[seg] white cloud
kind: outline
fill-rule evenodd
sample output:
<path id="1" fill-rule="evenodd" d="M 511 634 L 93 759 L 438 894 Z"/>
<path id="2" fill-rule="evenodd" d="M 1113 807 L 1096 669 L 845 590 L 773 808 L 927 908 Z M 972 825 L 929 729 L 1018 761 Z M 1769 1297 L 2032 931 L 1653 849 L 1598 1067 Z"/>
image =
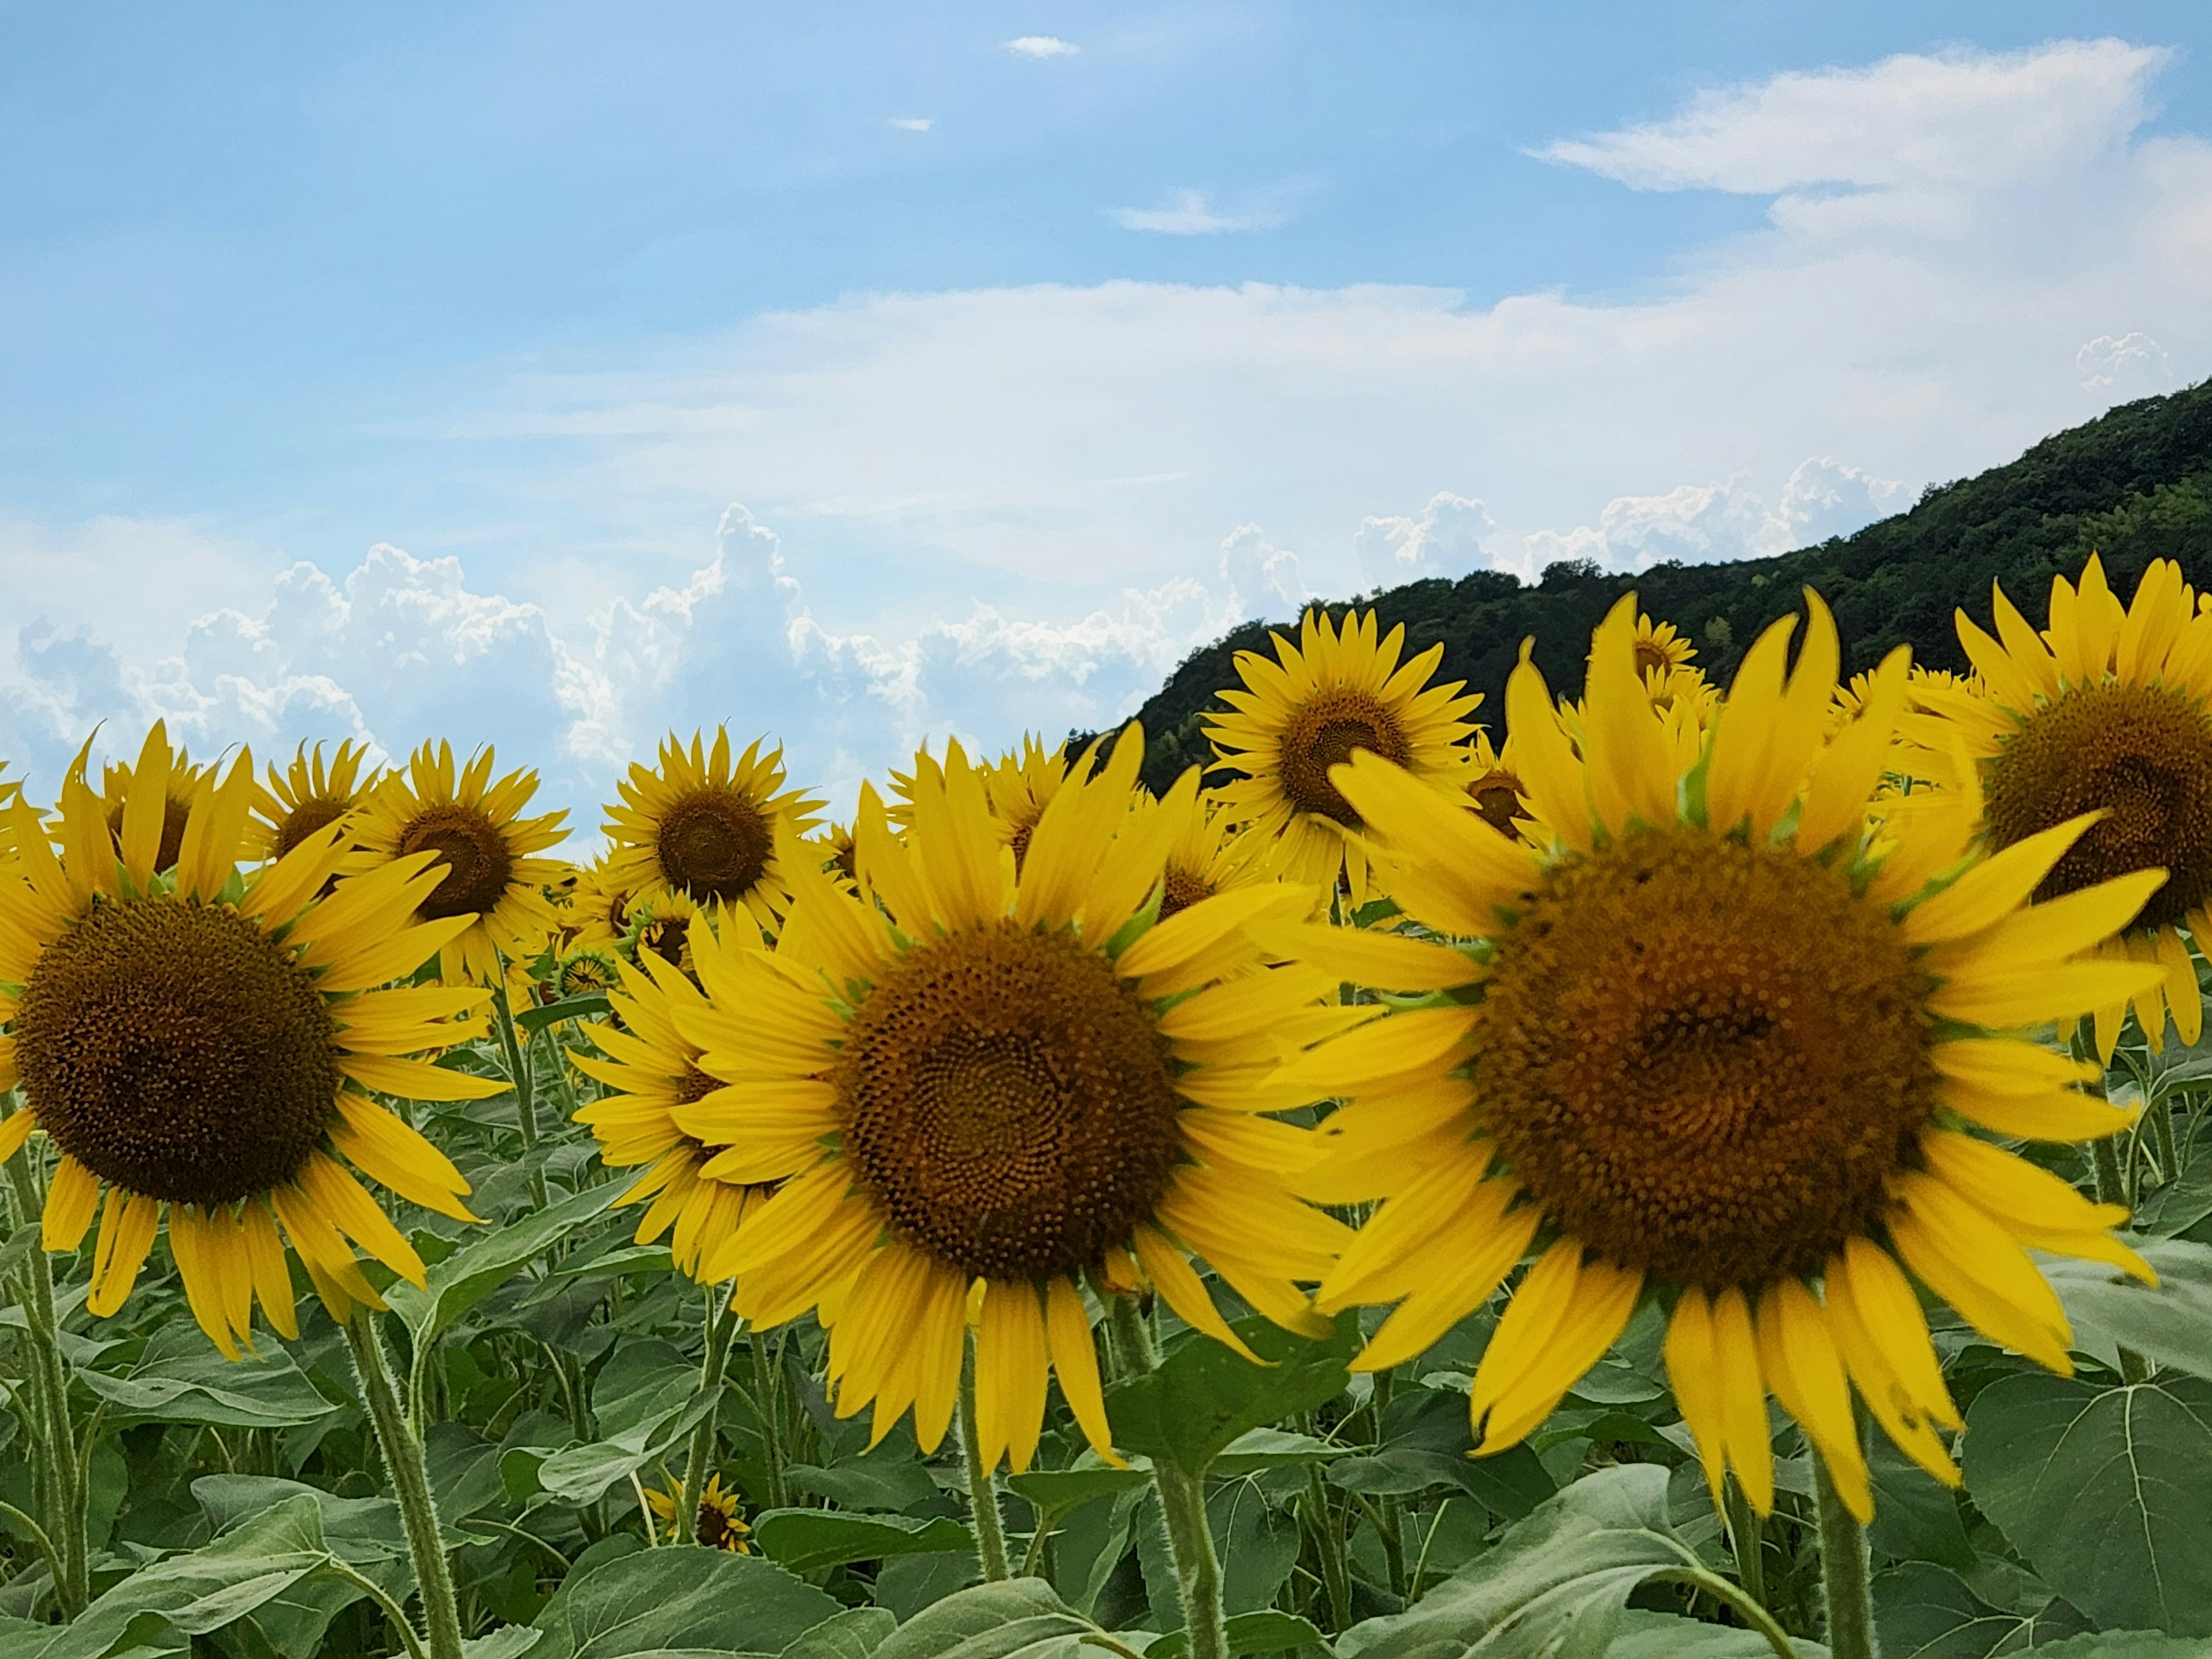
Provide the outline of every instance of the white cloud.
<path id="1" fill-rule="evenodd" d="M 101 717 L 122 733 L 168 710 L 198 747 L 359 732 L 397 750 L 430 732 L 495 738 L 572 803 L 597 800 L 613 766 L 667 726 L 722 720 L 788 737 L 802 774 L 844 790 L 921 737 L 955 729 L 987 744 L 1107 721 L 1137 702 L 1188 648 L 1247 615 L 1287 617 L 1307 596 L 1488 566 L 1533 577 L 1560 557 L 1640 569 L 1658 560 L 1728 558 L 1814 542 L 1905 506 L 1921 481 L 1969 475 L 2118 401 L 2212 372 L 2212 149 L 2200 137 L 2140 136 L 2158 52 L 2064 42 L 2027 54 L 1914 58 L 1790 77 L 1695 101 L 1679 119 L 1576 141 L 1556 155 L 1644 186 L 1765 191 L 1777 198 L 1766 228 L 1705 251 L 1669 283 L 1623 300 L 1537 291 L 1476 306 L 1451 290 L 1367 284 L 1327 290 L 1122 282 L 861 297 L 677 341 L 619 373 L 542 374 L 499 385 L 444 429 L 456 469 L 471 468 L 623 546 L 638 522 L 702 527 L 733 500 L 711 558 L 659 546 L 670 585 L 595 570 L 592 617 L 553 581 L 471 584 L 458 562 L 378 549 L 333 577 L 198 526 L 107 520 L 75 531 L 0 525 L 0 753 L 47 768 Z"/>
<path id="2" fill-rule="evenodd" d="M 1042 60 L 1075 55 L 1082 50 L 1079 46 L 1061 39 L 1048 35 L 1024 35 L 1002 42 L 1002 50 L 1014 55 L 1036 60 Z"/>
<path id="3" fill-rule="evenodd" d="M 1432 495 L 1419 516 L 1370 516 L 1363 520 L 1354 539 L 1354 553 L 1364 586 L 1374 589 L 1437 576 L 1455 577 L 1490 564 L 1485 544 L 1497 527 L 1483 501 L 1443 491 Z"/>
<path id="4" fill-rule="evenodd" d="M 887 125 L 896 130 L 916 133 L 928 133 L 935 124 L 934 118 L 890 118 Z"/>
<path id="5" fill-rule="evenodd" d="M 1231 211 L 1216 210 L 1206 191 L 1186 189 L 1173 192 L 1164 205 L 1152 209 L 1120 208 L 1111 210 L 1110 216 L 1124 228 L 1147 233 L 1185 236 L 1241 232 L 1273 228 L 1285 222 L 1288 216 L 1278 209 L 1256 208 Z"/>

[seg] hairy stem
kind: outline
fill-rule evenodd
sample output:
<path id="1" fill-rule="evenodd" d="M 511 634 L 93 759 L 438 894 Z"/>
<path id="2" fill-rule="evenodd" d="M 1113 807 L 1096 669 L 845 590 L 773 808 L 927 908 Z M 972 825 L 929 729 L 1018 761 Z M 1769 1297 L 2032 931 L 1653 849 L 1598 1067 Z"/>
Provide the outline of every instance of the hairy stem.
<path id="1" fill-rule="evenodd" d="M 534 1073 L 528 1054 L 521 1043 L 507 993 L 504 977 L 505 962 L 501 958 L 501 981 L 493 988 L 494 1024 L 500 1042 L 502 1057 L 516 1097 L 519 1122 L 526 1158 L 534 1155 L 538 1144 Z M 532 1182 L 533 1200 L 542 1209 L 549 1200 L 543 1170 L 532 1157 Z"/>
<path id="2" fill-rule="evenodd" d="M 43 1249 L 33 1249 L 21 1269 L 21 1299 L 36 1379 L 36 1403 L 48 1440 L 41 1457 L 52 1507 L 45 1518 L 48 1537 L 58 1535 L 56 1593 L 65 1615 L 73 1619 L 88 1602 L 86 1452 L 80 1455 L 69 1401 L 70 1372 L 61 1349 L 51 1265 Z M 27 1149 L 7 1164 L 13 1203 L 26 1224 L 41 1214 L 44 1204 L 29 1167 Z"/>
<path id="3" fill-rule="evenodd" d="M 1821 1456 L 1812 1457 L 1823 1572 L 1823 1590 L 1827 1618 L 1826 1638 L 1833 1659 L 1876 1659 L 1879 1651 L 1873 1612 L 1869 1550 L 1864 1529 L 1843 1503 Z"/>
<path id="4" fill-rule="evenodd" d="M 1766 1602 L 1763 1553 L 1763 1525 L 1738 1483 L 1732 1477 L 1726 1481 L 1724 1510 L 1729 1540 L 1736 1560 L 1738 1576 L 1747 1595 L 1764 1607 Z"/>
<path id="5" fill-rule="evenodd" d="M 422 1446 L 403 1413 L 374 1310 L 357 1306 L 344 1327 L 356 1370 L 399 1507 L 423 1609 L 429 1659 L 460 1659 L 462 1640 L 453 1586 Z"/>
<path id="6" fill-rule="evenodd" d="M 985 1582 L 1002 1581 L 1010 1577 L 1006 1543 L 993 1469 L 984 1467 L 976 1416 L 975 1346 L 970 1334 L 962 1373 L 959 1401 L 960 1433 L 979 1563 Z"/>
<path id="7" fill-rule="evenodd" d="M 678 1517 L 696 1516 L 703 1495 L 717 1437 L 720 1403 L 728 1353 L 738 1319 L 733 1305 L 734 1281 L 724 1294 L 718 1311 L 712 1287 L 706 1291 L 708 1339 L 700 1387 L 711 1402 L 691 1436 L 678 1503 Z"/>

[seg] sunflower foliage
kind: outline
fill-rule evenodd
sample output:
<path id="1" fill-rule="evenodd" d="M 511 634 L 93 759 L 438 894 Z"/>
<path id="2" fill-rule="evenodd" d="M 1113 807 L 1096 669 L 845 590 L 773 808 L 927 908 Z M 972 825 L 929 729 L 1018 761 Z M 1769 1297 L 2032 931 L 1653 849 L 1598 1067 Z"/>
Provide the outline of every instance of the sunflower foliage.
<path id="1" fill-rule="evenodd" d="M 1863 1538 L 1881 1652 L 1952 1659 L 2032 1650 L 2087 1659 L 2212 1656 L 2212 1048 L 2197 929 L 2212 868 L 2197 805 L 2212 792 L 2212 611 L 2163 564 L 2123 604 L 2093 564 L 2045 610 L 1996 604 L 1960 633 L 1983 677 L 1918 677 L 1899 656 L 1844 689 L 1826 611 L 1750 646 L 1729 685 L 1706 681 L 1688 637 L 1624 605 L 1598 629 L 1581 699 L 1555 700 L 1526 656 L 1496 717 L 1368 619 L 1314 619 L 1238 662 L 1212 774 L 1144 791 L 1142 733 L 1085 751 L 926 752 L 828 830 L 771 744 L 676 736 L 628 771 L 592 863 L 526 772 L 434 744 L 380 772 L 360 750 L 195 766 L 156 729 L 130 767 L 73 769 L 55 803 L 0 799 L 0 991 L 10 1090 L 0 1146 L 0 1659 L 167 1654 L 787 1655 L 800 1659 L 1061 1654 L 1673 1658 L 1840 1652 L 1825 1538 Z"/>

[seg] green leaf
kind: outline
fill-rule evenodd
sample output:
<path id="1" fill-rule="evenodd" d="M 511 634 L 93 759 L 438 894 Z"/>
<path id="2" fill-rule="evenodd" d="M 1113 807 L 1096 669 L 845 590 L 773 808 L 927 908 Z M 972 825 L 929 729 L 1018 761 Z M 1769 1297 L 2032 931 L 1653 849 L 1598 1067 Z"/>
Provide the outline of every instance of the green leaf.
<path id="1" fill-rule="evenodd" d="M 1042 1579 L 1022 1578 L 988 1583 L 958 1591 L 921 1610 L 875 1649 L 872 1659 L 1076 1659 L 1083 1637 L 1098 1629 L 1070 1609 Z M 1107 1659 L 1102 1649 L 1083 1649 L 1090 1659 Z"/>
<path id="2" fill-rule="evenodd" d="M 2212 1635 L 2212 1383 L 2176 1375 L 2149 1383 L 2102 1389 L 2081 1381 L 2030 1372 L 2002 1378 L 1980 1392 L 1969 1411 L 1964 1462 L 1967 1488 L 1976 1504 L 2051 1587 L 2107 1629 L 2155 1629 L 2175 1634 Z"/>
<path id="3" fill-rule="evenodd" d="M 397 1503 L 385 1497 L 346 1498 L 295 1481 L 270 1477 L 223 1474 L 200 1477 L 191 1482 L 191 1491 L 218 1535 L 226 1534 L 276 1505 L 304 1495 L 315 1502 L 323 1545 L 341 1559 L 357 1566 L 381 1560 L 406 1559 L 407 1550 L 404 1526 Z"/>
<path id="4" fill-rule="evenodd" d="M 902 1555 L 975 1550 L 975 1539 L 966 1525 L 945 1516 L 915 1517 L 893 1514 L 862 1514 L 821 1510 L 788 1509 L 763 1511 L 752 1521 L 754 1540 L 769 1556 L 796 1573 L 829 1566 Z"/>
<path id="5" fill-rule="evenodd" d="M 394 1284 L 384 1293 L 417 1343 L 434 1338 L 578 1224 L 605 1211 L 623 1189 L 621 1182 L 605 1182 L 582 1190 L 509 1224 L 471 1236 L 471 1242 L 428 1269 L 422 1291 L 404 1282 Z"/>
<path id="6" fill-rule="evenodd" d="M 1273 1609 L 1230 1615 L 1224 1621 L 1228 1652 L 1232 1655 L 1279 1652 L 1295 1650 L 1316 1650 L 1326 1655 L 1332 1650 L 1324 1633 L 1305 1619 Z M 1184 1659 L 1189 1650 L 1187 1632 L 1178 1631 L 1160 1638 L 1145 1650 L 1146 1659 Z"/>
<path id="7" fill-rule="evenodd" d="M 627 1341 L 610 1358 L 592 1389 L 593 1411 L 603 1437 L 597 1441 L 554 1452 L 537 1466 L 535 1480 L 544 1490 L 572 1503 L 595 1502 L 610 1486 L 667 1455 L 712 1407 L 714 1399 L 699 1392 L 699 1365 L 666 1342 L 648 1339 Z"/>
<path id="8" fill-rule="evenodd" d="M 792 1465 L 786 1470 L 787 1483 L 827 1498 L 843 1510 L 866 1511 L 905 1511 L 939 1498 L 939 1488 L 909 1450 L 902 1454 L 887 1444 L 854 1461 L 827 1468 L 811 1465 Z"/>
<path id="9" fill-rule="evenodd" d="M 2142 1245 L 2141 1253 L 2159 1274 L 2160 1285 L 2153 1289 L 2106 1264 L 2070 1259 L 2046 1260 L 2044 1272 L 2058 1292 L 2075 1332 L 2075 1346 L 2118 1369 L 2116 1348 L 2127 1347 L 2160 1364 L 2212 1378 L 2212 1247 L 2175 1238 Z"/>
<path id="10" fill-rule="evenodd" d="M 1273 1468 L 1328 1462 L 1346 1455 L 1351 1449 L 1325 1442 L 1311 1436 L 1263 1427 L 1246 1431 L 1216 1455 L 1208 1468 L 1211 1474 L 1224 1476 Z"/>
<path id="11" fill-rule="evenodd" d="M 1173 1347 L 1156 1371 L 1116 1385 L 1106 1395 L 1116 1446 L 1173 1462 L 1188 1473 L 1203 1474 L 1217 1455 L 1247 1432 L 1321 1405 L 1342 1392 L 1350 1377 L 1345 1362 L 1358 1341 L 1356 1316 L 1347 1312 L 1326 1342 L 1309 1342 L 1259 1317 L 1237 1322 L 1237 1334 L 1270 1364 L 1254 1365 L 1212 1339 L 1193 1334 Z"/>
<path id="12" fill-rule="evenodd" d="M 204 1635 L 246 1617 L 328 1565 L 314 1498 L 302 1494 L 288 1499 L 201 1549 L 170 1556 L 142 1568 L 100 1596 L 72 1624 L 52 1630 L 43 1644 L 22 1649 L 22 1659 L 100 1659 L 128 1636 L 154 1638 L 171 1631 L 182 1638 Z"/>
<path id="13" fill-rule="evenodd" d="M 494 1631 L 483 1637 L 464 1641 L 462 1647 L 463 1659 L 520 1659 L 522 1655 L 532 1652 L 543 1639 L 544 1632 L 531 1626 L 510 1625 Z"/>
<path id="14" fill-rule="evenodd" d="M 2035 1650 L 2046 1659 L 2212 1659 L 2212 1640 L 2173 1638 L 2153 1632 L 2110 1632 L 2069 1638 Z"/>
<path id="15" fill-rule="evenodd" d="M 320 1394 L 283 1347 L 267 1342 L 260 1357 L 232 1361 L 224 1358 L 193 1322 L 184 1319 L 156 1329 L 137 1364 L 123 1376 L 79 1368 L 76 1380 L 108 1405 L 107 1421 L 118 1426 L 151 1421 L 246 1428 L 287 1428 L 316 1422 L 339 1409 Z"/>
<path id="16" fill-rule="evenodd" d="M 1091 1502 L 1150 1486 L 1151 1476 L 1147 1467 L 1116 1468 L 1101 1463 L 1094 1467 L 1081 1467 L 1054 1471 L 1033 1471 L 1007 1478 L 1006 1483 L 1010 1489 L 1044 1511 L 1063 1514 Z"/>
<path id="17" fill-rule="evenodd" d="M 880 1607 L 861 1607 L 845 1610 L 801 1635 L 783 1650 L 779 1659 L 867 1659 L 896 1627 L 896 1616 Z"/>
<path id="18" fill-rule="evenodd" d="M 1336 1650 L 1343 1659 L 1446 1659 L 1478 1653 L 1485 1659 L 1534 1659 L 1535 1656 L 1601 1654 L 1625 1629 L 1627 1599 L 1646 1582 L 1703 1571 L 1696 1551 L 1668 1522 L 1668 1468 L 1637 1463 L 1603 1469 L 1566 1487 L 1506 1532 L 1493 1547 L 1437 1585 L 1406 1613 L 1365 1620 L 1340 1636 Z"/>
<path id="19" fill-rule="evenodd" d="M 1624 1619 L 1624 1632 L 1604 1651 L 1604 1659 L 1774 1659 L 1773 1649 L 1763 1635 L 1755 1631 L 1711 1624 L 1674 1614 L 1632 1609 Z M 1799 1638 L 1791 1644 L 1802 1659 L 1827 1659 L 1830 1651 L 1825 1644 Z"/>
<path id="20" fill-rule="evenodd" d="M 720 1652 L 777 1654 L 842 1610 L 833 1599 L 760 1557 L 685 1547 L 640 1550 L 570 1577 L 534 1621 L 544 1638 L 530 1650 L 530 1659 L 615 1659 L 674 1649 L 704 1649 Z"/>
<path id="21" fill-rule="evenodd" d="M 1885 1659 L 1984 1659 L 2041 1645 L 2044 1639 L 2076 1633 L 2089 1628 L 2087 1622 L 2063 1601 L 2051 1601 L 2037 1612 L 2023 1613 L 1998 1608 L 1983 1601 L 1957 1574 L 1930 1562 L 1906 1562 L 1877 1574 L 1873 1583 L 1877 1626 Z"/>
<path id="22" fill-rule="evenodd" d="M 1869 1537 L 1878 1559 L 1938 1562 L 1961 1571 L 1972 1568 L 1977 1559 L 1961 1521 L 1957 1494 L 1910 1461 L 1883 1435 L 1874 1436 L 1869 1462 L 1876 1509 Z"/>
<path id="23" fill-rule="evenodd" d="M 574 1018 L 588 1019 L 607 1016 L 611 1009 L 606 996 L 599 994 L 586 994 L 522 1011 L 515 1016 L 515 1025 L 532 1033 L 564 1020 Z"/>

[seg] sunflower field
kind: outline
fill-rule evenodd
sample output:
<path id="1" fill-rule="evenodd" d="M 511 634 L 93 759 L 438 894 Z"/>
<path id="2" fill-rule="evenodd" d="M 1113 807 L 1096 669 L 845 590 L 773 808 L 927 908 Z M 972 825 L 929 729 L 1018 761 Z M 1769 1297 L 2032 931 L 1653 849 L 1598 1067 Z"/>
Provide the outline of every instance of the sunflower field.
<path id="1" fill-rule="evenodd" d="M 1975 1659 L 2033 1650 L 2077 1659 L 2212 1659 L 2212 1061 L 2201 954 L 2212 909 L 2212 603 L 2160 561 L 2124 602 L 2094 559 L 2029 617 L 2002 592 L 1958 628 L 1970 675 L 1918 671 L 1905 649 L 1844 685 L 1836 628 L 1816 593 L 1713 684 L 1676 629 L 1623 601 L 1591 637 L 1584 696 L 1555 698 L 1528 653 L 1491 712 L 1365 615 L 1314 615 L 1238 661 L 1210 727 L 1215 765 L 1146 790 L 1143 733 L 981 761 L 950 741 L 860 793 L 850 823 L 830 823 L 769 740 L 673 733 L 591 824 L 540 809 L 535 773 L 438 741 L 384 769 L 353 745 L 197 763 L 157 725 L 125 765 L 76 762 L 54 799 L 0 802 L 0 1659 L 408 1654 L 410 1659 Z"/>

